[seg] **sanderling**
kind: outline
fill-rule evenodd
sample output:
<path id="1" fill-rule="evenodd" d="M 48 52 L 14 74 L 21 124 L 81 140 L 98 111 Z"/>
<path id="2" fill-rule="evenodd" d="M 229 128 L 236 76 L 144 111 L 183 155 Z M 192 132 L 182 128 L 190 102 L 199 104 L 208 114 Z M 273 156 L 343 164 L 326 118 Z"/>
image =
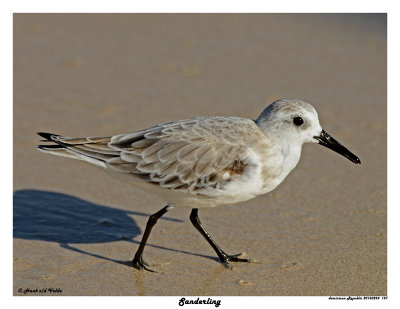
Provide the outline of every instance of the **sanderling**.
<path id="1" fill-rule="evenodd" d="M 335 151 L 357 164 L 361 164 L 360 159 L 326 133 L 320 126 L 317 113 L 311 105 L 298 99 L 282 99 L 274 102 L 265 109 L 255 121 L 246 118 L 212 116 L 167 122 L 147 129 L 131 133 L 105 137 L 70 138 L 48 133 L 37 133 L 46 140 L 54 143 L 37 146 L 42 151 L 87 162 L 103 169 L 111 175 L 131 183 L 140 188 L 158 194 L 168 202 L 167 206 L 150 216 L 141 242 L 132 262 L 135 268 L 152 271 L 142 257 L 144 249 L 152 228 L 160 217 L 173 207 L 191 208 L 190 220 L 216 252 L 220 260 L 225 266 L 230 267 L 229 262 L 252 262 L 252 260 L 239 257 L 241 255 L 228 255 L 218 246 L 201 224 L 198 215 L 198 209 L 239 203 L 269 192 L 276 188 L 297 164 L 300 158 L 303 142 L 318 143 Z"/>

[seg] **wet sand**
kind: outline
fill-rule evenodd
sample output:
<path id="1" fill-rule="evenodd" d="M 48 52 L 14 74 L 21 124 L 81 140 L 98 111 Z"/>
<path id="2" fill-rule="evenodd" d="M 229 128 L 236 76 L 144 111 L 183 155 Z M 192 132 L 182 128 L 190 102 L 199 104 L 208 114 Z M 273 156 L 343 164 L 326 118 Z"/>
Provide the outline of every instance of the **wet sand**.
<path id="1" fill-rule="evenodd" d="M 386 21 L 385 15 L 362 15 L 184 14 L 89 15 L 81 14 L 16 14 L 14 21 L 14 295 L 23 295 L 19 290 L 49 288 L 61 289 L 62 293 L 48 291 L 46 295 L 380 295 L 387 295 L 386 178 Z M 72 136 L 105 136 L 139 130 L 161 122 L 203 115 L 227 115 L 254 118 L 272 101 L 283 97 L 296 97 L 312 103 L 319 113 L 323 128 L 360 157 L 362 164 L 356 165 L 325 148 L 315 145 L 305 145 L 299 165 L 274 192 L 237 205 L 199 211 L 200 218 L 219 245 L 229 253 L 247 252 L 248 256 L 258 260 L 259 264 L 235 264 L 233 270 L 226 269 L 217 262 L 215 253 L 188 220 L 190 210 L 171 210 L 154 228 L 144 254 L 145 259 L 157 264 L 158 274 L 140 271 L 127 266 L 137 248 L 149 215 L 166 205 L 161 199 L 109 177 L 101 171 L 84 163 L 41 153 L 35 149 L 39 139 L 34 132 L 47 131 Z"/>

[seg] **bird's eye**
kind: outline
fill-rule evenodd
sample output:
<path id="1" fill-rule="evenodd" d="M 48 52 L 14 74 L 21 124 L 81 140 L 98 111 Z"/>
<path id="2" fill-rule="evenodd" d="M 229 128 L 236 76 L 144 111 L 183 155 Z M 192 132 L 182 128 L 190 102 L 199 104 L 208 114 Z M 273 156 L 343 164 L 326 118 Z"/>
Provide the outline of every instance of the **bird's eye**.
<path id="1" fill-rule="evenodd" d="M 294 125 L 299 126 L 301 126 L 304 122 L 302 118 L 300 117 L 294 117 L 293 120 Z"/>

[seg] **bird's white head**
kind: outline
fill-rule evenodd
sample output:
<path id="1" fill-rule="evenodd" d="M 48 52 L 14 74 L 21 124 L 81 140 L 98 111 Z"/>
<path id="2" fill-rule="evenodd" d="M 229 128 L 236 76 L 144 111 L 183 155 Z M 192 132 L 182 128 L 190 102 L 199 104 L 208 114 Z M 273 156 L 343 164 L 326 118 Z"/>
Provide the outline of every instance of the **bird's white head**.
<path id="1" fill-rule="evenodd" d="M 260 116 L 256 119 L 256 123 L 259 127 L 268 137 L 273 138 L 278 144 L 294 147 L 301 147 L 303 143 L 318 143 L 335 151 L 346 157 L 353 162 L 358 164 L 362 162 L 353 154 L 323 130 L 320 124 L 317 112 L 310 104 L 300 100 L 291 98 L 289 99 L 281 99 L 274 102 L 264 109 Z"/>
<path id="2" fill-rule="evenodd" d="M 274 102 L 267 107 L 263 111 L 257 119 L 256 122 L 260 129 L 270 137 L 290 143 L 299 144 L 301 145 L 306 142 L 319 142 L 313 137 L 320 135 L 322 129 L 319 122 L 318 115 L 314 108 L 309 104 L 303 101 L 296 99 L 282 99 Z"/>

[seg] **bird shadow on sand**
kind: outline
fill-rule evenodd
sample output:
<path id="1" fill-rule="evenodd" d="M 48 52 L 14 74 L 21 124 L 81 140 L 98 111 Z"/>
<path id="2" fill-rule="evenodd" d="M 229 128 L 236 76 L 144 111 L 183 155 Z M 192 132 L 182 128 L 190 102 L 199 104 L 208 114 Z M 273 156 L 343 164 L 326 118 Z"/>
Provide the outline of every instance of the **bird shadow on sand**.
<path id="1" fill-rule="evenodd" d="M 120 264 L 130 266 L 132 261 L 122 261 L 92 253 L 74 247 L 70 244 L 87 244 L 123 241 L 139 244 L 141 239 L 141 230 L 132 217 L 139 216 L 147 217 L 152 214 L 123 210 L 97 204 L 65 194 L 36 190 L 19 190 L 13 194 L 13 238 L 56 242 L 63 248 Z M 147 243 L 147 246 L 213 259 L 214 257 L 164 247 Z M 160 220 L 165 220 L 177 222 L 184 222 L 181 220 L 163 216 Z"/>

